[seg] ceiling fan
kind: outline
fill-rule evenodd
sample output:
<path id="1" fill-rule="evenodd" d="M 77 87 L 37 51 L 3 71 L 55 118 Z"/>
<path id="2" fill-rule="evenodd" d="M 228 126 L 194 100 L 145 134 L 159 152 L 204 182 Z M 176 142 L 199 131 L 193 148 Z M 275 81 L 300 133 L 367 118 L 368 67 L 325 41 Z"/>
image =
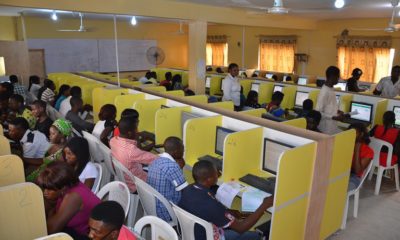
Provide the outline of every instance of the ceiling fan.
<path id="1" fill-rule="evenodd" d="M 395 22 L 396 8 L 398 7 L 400 0 L 392 0 L 391 3 L 393 9 L 392 11 L 392 15 L 387 27 L 385 28 L 351 28 L 348 30 L 359 31 L 383 31 L 391 33 L 396 31 L 400 30 L 400 24 L 395 24 Z"/>
<path id="2" fill-rule="evenodd" d="M 65 32 L 88 32 L 92 30 L 93 29 L 86 28 L 83 23 L 83 14 L 79 12 L 78 14 L 80 19 L 80 24 L 79 29 L 60 29 L 56 31 Z"/>

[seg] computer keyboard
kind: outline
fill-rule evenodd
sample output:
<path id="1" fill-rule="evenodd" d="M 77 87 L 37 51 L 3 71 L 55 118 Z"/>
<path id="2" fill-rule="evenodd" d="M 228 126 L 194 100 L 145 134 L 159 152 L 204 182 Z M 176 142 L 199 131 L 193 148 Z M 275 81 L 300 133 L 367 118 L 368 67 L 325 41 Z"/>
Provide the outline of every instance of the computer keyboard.
<path id="1" fill-rule="evenodd" d="M 216 166 L 217 170 L 221 172 L 222 170 L 223 161 L 221 159 L 208 155 L 204 155 L 206 156 L 203 156 L 197 159 L 200 161 L 208 161 L 212 163 Z"/>
<path id="2" fill-rule="evenodd" d="M 352 124 L 360 124 L 360 123 L 365 125 L 367 126 L 370 124 L 368 123 L 360 120 L 349 118 L 345 118 L 343 121 L 343 122 L 351 125 Z"/>
<path id="3" fill-rule="evenodd" d="M 274 177 L 267 178 L 267 179 L 256 176 L 251 174 L 248 174 L 239 179 L 239 180 L 249 185 L 258 189 L 266 192 L 272 194 L 274 194 L 275 188 L 275 184 L 276 178 Z"/>

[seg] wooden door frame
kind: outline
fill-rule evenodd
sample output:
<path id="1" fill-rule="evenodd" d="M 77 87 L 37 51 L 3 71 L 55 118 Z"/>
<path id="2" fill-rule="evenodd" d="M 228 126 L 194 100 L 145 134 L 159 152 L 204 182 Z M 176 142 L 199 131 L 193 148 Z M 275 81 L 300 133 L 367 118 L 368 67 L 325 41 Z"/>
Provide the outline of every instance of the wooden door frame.
<path id="1" fill-rule="evenodd" d="M 43 56 L 42 61 L 44 69 L 44 76 L 42 76 L 46 78 L 47 76 L 46 66 L 45 57 L 45 49 L 28 49 L 28 53 L 33 52 L 42 52 Z"/>

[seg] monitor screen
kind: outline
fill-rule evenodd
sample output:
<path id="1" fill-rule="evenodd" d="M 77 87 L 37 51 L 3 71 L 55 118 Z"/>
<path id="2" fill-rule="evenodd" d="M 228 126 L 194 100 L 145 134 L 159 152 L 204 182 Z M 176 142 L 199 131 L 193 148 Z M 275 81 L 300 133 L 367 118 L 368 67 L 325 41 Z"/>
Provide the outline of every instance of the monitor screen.
<path id="1" fill-rule="evenodd" d="M 299 77 L 298 80 L 297 84 L 300 85 L 307 85 L 307 78 L 305 77 Z"/>
<path id="2" fill-rule="evenodd" d="M 206 88 L 210 88 L 211 81 L 211 77 L 206 77 L 206 81 L 205 86 Z"/>
<path id="3" fill-rule="evenodd" d="M 350 115 L 351 118 L 354 119 L 367 122 L 371 122 L 372 114 L 373 107 L 372 104 L 363 103 L 359 102 L 351 102 L 351 108 L 350 112 L 355 113 Z"/>
<path id="4" fill-rule="evenodd" d="M 295 147 L 281 142 L 280 142 L 266 138 L 264 138 L 264 144 L 263 163 L 262 168 L 263 170 L 271 173 L 276 174 L 278 167 L 281 155 L 286 151 L 291 149 Z"/>
<path id="5" fill-rule="evenodd" d="M 187 120 L 188 120 L 201 117 L 201 116 L 194 114 L 190 112 L 188 112 L 182 111 L 181 114 L 181 120 L 182 134 L 183 132 L 184 126 Z"/>
<path id="6" fill-rule="evenodd" d="M 394 106 L 393 111 L 395 114 L 395 120 L 396 118 L 395 122 L 395 125 L 398 127 L 400 127 L 400 106 Z"/>
<path id="7" fill-rule="evenodd" d="M 275 85 L 273 91 L 274 92 L 278 91 L 282 92 L 283 88 L 283 86 L 277 85 Z"/>
<path id="8" fill-rule="evenodd" d="M 228 134 L 236 132 L 230 129 L 225 128 L 218 126 L 216 128 L 216 132 L 215 149 L 215 153 L 220 155 L 223 156 L 224 144 L 225 139 Z"/>
<path id="9" fill-rule="evenodd" d="M 251 88 L 252 92 L 253 91 L 259 92 L 259 88 L 260 84 L 258 83 L 252 83 Z"/>
<path id="10" fill-rule="evenodd" d="M 307 99 L 308 99 L 309 93 L 305 92 L 297 91 L 296 94 L 295 102 L 295 106 L 301 107 L 303 106 L 303 102 Z"/>
<path id="11" fill-rule="evenodd" d="M 272 73 L 267 73 L 265 76 L 266 78 L 271 79 L 273 75 Z"/>
<path id="12" fill-rule="evenodd" d="M 345 82 L 339 82 L 338 84 L 334 85 L 334 88 L 340 88 L 342 92 L 343 91 L 347 91 L 346 90 L 347 83 Z"/>

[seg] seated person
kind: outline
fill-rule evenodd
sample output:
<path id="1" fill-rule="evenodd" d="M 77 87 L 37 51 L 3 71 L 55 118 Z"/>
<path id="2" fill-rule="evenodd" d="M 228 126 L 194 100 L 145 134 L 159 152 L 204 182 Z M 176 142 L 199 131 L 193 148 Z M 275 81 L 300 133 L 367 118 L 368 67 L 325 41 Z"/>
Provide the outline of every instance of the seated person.
<path id="1" fill-rule="evenodd" d="M 126 227 L 123 225 L 125 220 L 125 213 L 123 208 L 118 202 L 114 201 L 104 201 L 93 208 L 89 220 L 89 225 L 90 231 L 88 237 L 93 240 L 137 240 L 136 236 Z"/>
<path id="2" fill-rule="evenodd" d="M 54 106 L 55 100 L 55 92 L 54 92 L 56 88 L 54 82 L 48 79 L 45 79 L 44 82 L 44 86 L 40 89 L 39 90 L 38 95 L 38 99 L 43 101 L 51 105 L 52 106 Z"/>
<path id="3" fill-rule="evenodd" d="M 74 170 L 76 175 L 78 176 L 80 181 L 85 184 L 88 188 L 92 189 L 93 186 L 96 179 L 99 175 L 98 171 L 94 164 L 90 160 L 90 154 L 88 141 L 84 138 L 78 137 L 74 137 L 69 140 L 65 147 L 63 151 L 63 158 L 65 162 L 72 166 Z"/>
<path id="4" fill-rule="evenodd" d="M 141 77 L 138 81 L 143 84 L 144 84 L 149 81 L 149 80 L 151 77 L 151 72 L 149 71 L 147 71 L 145 75 L 146 76 Z"/>
<path id="5" fill-rule="evenodd" d="M 137 120 L 139 119 L 139 114 L 135 109 L 127 108 L 122 111 L 120 119 L 127 117 L 129 117 L 133 118 Z M 120 133 L 119 128 L 118 126 L 114 129 L 113 136 L 119 136 Z"/>
<path id="6" fill-rule="evenodd" d="M 185 163 L 183 158 L 184 148 L 182 141 L 176 137 L 168 137 L 164 142 L 164 146 L 165 152 L 161 154 L 159 158 L 158 158 L 150 164 L 147 179 L 147 183 L 164 196 L 167 200 L 176 204 L 180 201 L 181 195 L 181 191 L 188 185 L 183 174 L 182 169 L 184 167 Z M 171 219 L 167 210 L 161 202 L 157 201 L 156 208 L 157 216 L 162 219 L 168 222 L 172 220 Z"/>
<path id="7" fill-rule="evenodd" d="M 259 76 L 255 73 L 254 73 L 250 76 L 253 78 L 255 78 Z"/>
<path id="8" fill-rule="evenodd" d="M 49 164 L 38 177 L 37 183 L 42 189 L 45 203 L 47 228 L 48 234 L 51 234 L 61 232 L 65 232 L 75 239 L 85 239 L 89 232 L 88 222 L 92 209 L 102 201 L 86 186 L 82 183 L 79 180 L 71 166 L 62 161 L 56 161 Z"/>
<path id="9" fill-rule="evenodd" d="M 224 71 L 220 68 L 222 67 L 217 67 L 216 70 L 217 73 L 224 73 Z"/>
<path id="10" fill-rule="evenodd" d="M 182 79 L 181 75 L 177 74 L 173 76 L 172 81 L 172 90 L 184 90 L 184 88 L 182 84 Z"/>
<path id="11" fill-rule="evenodd" d="M 114 136 L 110 141 L 110 145 L 112 156 L 127 168 L 134 176 L 138 177 L 144 181 L 146 181 L 147 177 L 147 173 L 143 169 L 142 164 L 148 165 L 155 160 L 158 156 L 140 149 L 136 140 L 137 135 L 138 119 L 128 117 L 120 119 L 119 126 L 120 136 Z M 128 186 L 131 192 L 136 192 L 136 187 L 130 178 L 125 177 Z"/>
<path id="12" fill-rule="evenodd" d="M 36 75 L 31 75 L 29 78 L 29 84 L 28 91 L 36 98 L 37 98 L 39 89 L 41 88 L 40 83 L 40 78 Z"/>
<path id="13" fill-rule="evenodd" d="M 212 71 L 212 67 L 211 66 L 207 66 L 206 69 L 207 72 L 211 72 Z"/>
<path id="14" fill-rule="evenodd" d="M 205 161 L 197 161 L 193 167 L 192 172 L 195 183 L 190 185 L 183 190 L 179 206 L 190 213 L 207 221 L 213 224 L 218 230 L 214 230 L 214 239 L 220 239 L 224 236 L 226 240 L 237 239 L 261 239 L 261 237 L 258 233 L 249 231 L 263 215 L 265 210 L 272 206 L 273 202 L 273 197 L 265 198 L 263 202 L 255 212 L 249 215 L 243 214 L 238 211 L 228 209 L 218 201 L 210 190 L 210 187 L 217 184 L 218 178 L 218 173 L 216 168 L 211 162 Z M 198 226 L 195 226 L 195 239 L 205 239 L 205 231 Z"/>
<path id="15" fill-rule="evenodd" d="M 4 94 L 8 96 L 9 97 L 11 97 L 14 93 L 14 89 L 13 85 L 9 82 L 2 82 L 0 85 L 0 94 Z"/>
<path id="16" fill-rule="evenodd" d="M 348 129 L 356 129 L 356 139 L 353 156 L 350 179 L 349 180 L 348 191 L 354 190 L 359 186 L 366 169 L 374 156 L 374 152 L 368 145 L 370 141 L 367 129 L 365 125 L 361 123 L 353 124 Z"/>
<path id="17" fill-rule="evenodd" d="M 321 113 L 315 110 L 311 110 L 305 117 L 307 122 L 306 129 L 309 130 L 317 132 L 321 132 L 318 128 L 320 122 L 322 117 Z"/>
<path id="18" fill-rule="evenodd" d="M 10 81 L 13 86 L 14 90 L 14 94 L 18 94 L 24 97 L 24 100 L 26 97 L 26 90 L 24 86 L 18 83 L 19 81 L 17 76 L 15 75 L 11 75 L 9 78 Z"/>
<path id="19" fill-rule="evenodd" d="M 60 109 L 61 104 L 63 100 L 67 98 L 70 94 L 70 89 L 72 88 L 68 85 L 64 84 L 59 88 L 59 92 L 57 98 L 56 96 L 55 104 L 54 106 L 57 111 L 61 110 Z"/>
<path id="20" fill-rule="evenodd" d="M 393 146 L 393 153 L 391 161 L 392 166 L 398 162 L 398 158 L 400 151 L 400 133 L 399 135 L 400 130 L 394 126 L 396 119 L 394 111 L 386 111 L 383 116 L 383 125 L 375 125 L 370 132 L 370 136 L 374 137 L 381 140 L 388 142 Z M 380 154 L 380 166 L 386 166 L 387 163 L 388 151 L 387 147 L 383 147 Z"/>
<path id="21" fill-rule="evenodd" d="M 31 106 L 32 108 L 32 112 L 33 116 L 35 116 L 37 120 L 36 124 L 35 129 L 41 132 L 46 135 L 47 138 L 49 138 L 49 131 L 51 126 L 53 122 L 48 116 L 46 111 L 47 103 L 41 100 L 35 100 Z"/>
<path id="22" fill-rule="evenodd" d="M 20 95 L 15 94 L 10 97 L 9 102 L 9 107 L 13 114 L 9 114 L 9 121 L 13 120 L 16 117 L 20 117 L 24 118 L 28 122 L 29 126 L 30 129 L 34 129 L 36 125 L 36 119 L 33 115 L 31 111 L 24 104 L 24 98 Z"/>
<path id="23" fill-rule="evenodd" d="M 150 83 L 156 85 L 158 85 L 157 78 L 157 73 L 153 71 L 150 73 L 150 77 L 146 83 L 146 84 Z"/>
<path id="24" fill-rule="evenodd" d="M 257 108 L 261 108 L 261 106 L 258 102 L 258 92 L 252 90 L 250 91 L 249 91 L 246 101 L 245 106 L 257 109 Z"/>
<path id="25" fill-rule="evenodd" d="M 288 81 L 292 81 L 292 77 L 291 76 L 287 76 L 285 81 L 288 82 Z"/>
<path id="26" fill-rule="evenodd" d="M 26 177 L 26 180 L 30 182 L 34 182 L 38 176 L 46 167 L 50 163 L 54 161 L 63 161 L 63 149 L 67 143 L 68 137 L 70 137 L 72 133 L 72 126 L 70 122 L 66 120 L 60 118 L 55 121 L 50 128 L 50 146 L 45 155 L 43 160 L 43 164 L 32 173 Z"/>
<path id="27" fill-rule="evenodd" d="M 22 146 L 22 155 L 21 157 L 27 170 L 26 173 L 29 173 L 35 169 L 43 163 L 43 158 L 49 147 L 49 143 L 45 135 L 38 131 L 30 131 L 28 123 L 23 117 L 18 117 L 9 123 L 9 134 L 10 138 L 16 142 L 19 142 L 18 148 Z"/>
<path id="28" fill-rule="evenodd" d="M 159 85 L 159 86 L 163 86 L 166 87 L 167 90 L 172 90 L 172 84 L 171 86 L 172 77 L 172 73 L 170 72 L 166 72 L 165 75 L 165 80 L 161 81 Z"/>
<path id="29" fill-rule="evenodd" d="M 296 116 L 299 118 L 303 118 L 307 116 L 307 114 L 313 110 L 313 101 L 311 99 L 307 99 L 305 100 L 304 100 L 302 104 L 302 108 L 301 112 Z"/>
<path id="30" fill-rule="evenodd" d="M 280 106 L 281 102 L 283 101 L 284 95 L 282 92 L 278 91 L 277 91 L 273 93 L 271 102 L 266 106 L 266 108 L 267 112 L 268 112 L 276 117 L 284 118 L 288 113 L 288 111 L 287 110 L 283 110 Z"/>
<path id="31" fill-rule="evenodd" d="M 109 145 L 109 140 L 111 139 L 113 131 L 117 124 L 116 120 L 115 119 L 117 110 L 115 106 L 111 104 L 105 104 L 105 105 L 101 107 L 99 114 L 98 113 L 99 120 L 94 127 L 92 134 L 99 139 L 107 146 Z"/>
<path id="32" fill-rule="evenodd" d="M 347 81 L 347 91 L 354 92 L 362 92 L 366 90 L 364 90 L 359 88 L 358 83 L 359 80 L 363 73 L 361 69 L 357 68 L 354 68 L 352 72 L 352 77 L 350 77 Z"/>
<path id="33" fill-rule="evenodd" d="M 81 88 L 77 86 L 73 86 L 70 90 L 70 95 L 61 102 L 59 111 L 62 116 L 66 116 L 67 112 L 71 110 L 71 106 L 70 101 L 72 97 L 75 97 L 82 98 L 82 93 Z M 80 118 L 85 119 L 88 113 L 88 112 L 92 111 L 92 106 L 86 104 L 86 105 L 83 106 L 84 111 L 81 113 L 79 113 Z"/>
<path id="34" fill-rule="evenodd" d="M 72 97 L 70 101 L 71 106 L 71 110 L 67 113 L 66 118 L 66 119 L 70 121 L 75 129 L 80 132 L 84 131 L 91 132 L 92 132 L 93 128 L 94 128 L 94 124 L 86 121 L 81 118 L 79 114 L 83 112 L 83 102 L 81 98 L 77 97 Z"/>
<path id="35" fill-rule="evenodd" d="M 276 82 L 278 82 L 278 76 L 274 74 L 275 75 L 272 75 L 271 79 L 272 79 Z"/>
<path id="36" fill-rule="evenodd" d="M 8 121 L 8 116 L 11 110 L 10 111 L 9 104 L 9 97 L 5 94 L 0 94 L 0 124 L 4 125 L 3 126 L 3 128 L 7 128 L 8 126 L 7 119 Z"/>

